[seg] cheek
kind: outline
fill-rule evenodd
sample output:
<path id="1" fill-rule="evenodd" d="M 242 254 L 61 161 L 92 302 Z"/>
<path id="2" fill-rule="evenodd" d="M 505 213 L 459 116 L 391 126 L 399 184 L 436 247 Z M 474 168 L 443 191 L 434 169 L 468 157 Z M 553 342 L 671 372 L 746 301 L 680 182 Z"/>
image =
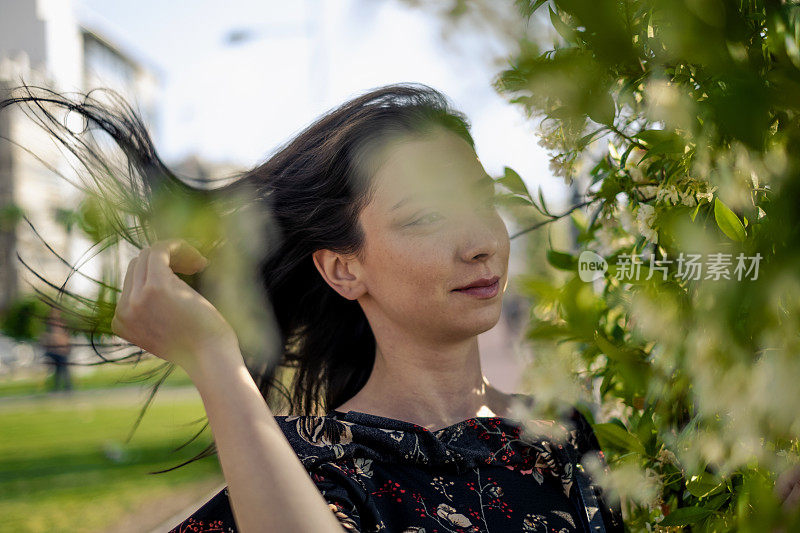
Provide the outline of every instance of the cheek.
<path id="1" fill-rule="evenodd" d="M 504 259 L 507 263 L 510 255 L 510 241 L 506 232 L 503 237 L 501 241 L 501 246 Z"/>
<path id="2" fill-rule="evenodd" d="M 510 253 L 510 240 L 507 228 L 501 218 L 498 216 L 498 221 L 496 233 L 499 244 L 498 254 L 506 261 L 508 260 Z"/>
<path id="3" fill-rule="evenodd" d="M 373 250 L 370 259 L 373 266 L 370 278 L 374 281 L 370 290 L 377 298 L 384 297 L 404 307 L 419 307 L 424 301 L 432 305 L 445 292 L 450 281 L 444 248 L 429 240 L 401 237 L 397 238 L 384 238 Z"/>

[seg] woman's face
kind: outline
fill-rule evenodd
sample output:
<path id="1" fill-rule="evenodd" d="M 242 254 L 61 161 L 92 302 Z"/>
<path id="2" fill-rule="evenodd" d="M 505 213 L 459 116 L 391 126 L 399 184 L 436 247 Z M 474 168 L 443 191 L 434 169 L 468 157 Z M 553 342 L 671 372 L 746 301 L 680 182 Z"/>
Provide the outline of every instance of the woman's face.
<path id="1" fill-rule="evenodd" d="M 373 176 L 374 196 L 359 216 L 366 237 L 363 261 L 358 263 L 357 273 L 365 293 L 358 298 L 374 330 L 388 320 L 408 331 L 440 340 L 455 340 L 478 334 L 492 328 L 499 320 L 503 292 L 506 286 L 510 243 L 507 228 L 495 208 L 493 183 L 468 143 L 455 134 L 442 128 L 424 137 L 406 137 L 383 148 L 377 172 Z M 494 295 L 476 295 L 455 290 L 482 278 L 499 277 Z"/>

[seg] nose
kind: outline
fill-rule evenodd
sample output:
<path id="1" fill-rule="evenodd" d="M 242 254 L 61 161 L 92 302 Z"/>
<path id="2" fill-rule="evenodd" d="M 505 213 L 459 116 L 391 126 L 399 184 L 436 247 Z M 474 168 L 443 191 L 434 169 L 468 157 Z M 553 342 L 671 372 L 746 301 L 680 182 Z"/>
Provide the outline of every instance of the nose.
<path id="1" fill-rule="evenodd" d="M 486 261 L 497 253 L 501 246 L 501 240 L 503 236 L 499 230 L 496 222 L 491 221 L 473 212 L 473 213 L 465 216 L 460 228 L 460 238 L 459 240 L 462 244 L 459 250 L 459 254 L 462 260 L 468 262 Z"/>

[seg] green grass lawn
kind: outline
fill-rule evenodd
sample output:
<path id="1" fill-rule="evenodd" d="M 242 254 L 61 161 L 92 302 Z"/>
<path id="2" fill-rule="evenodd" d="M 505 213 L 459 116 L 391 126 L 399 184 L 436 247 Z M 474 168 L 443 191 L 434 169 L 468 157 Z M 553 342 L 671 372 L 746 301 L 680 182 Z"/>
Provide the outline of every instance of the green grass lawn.
<path id="1" fill-rule="evenodd" d="M 167 473 L 151 475 L 147 472 L 177 465 L 203 449 L 211 439 L 209 428 L 192 444 L 174 453 L 169 452 L 190 438 L 203 424 L 188 424 L 205 416 L 197 391 L 174 389 L 174 395 L 164 388 L 157 395 L 129 444 L 124 443 L 142 405 L 143 401 L 115 398 L 113 391 L 89 399 L 63 398 L 44 401 L 18 402 L 0 408 L 0 530 L 17 532 L 104 531 L 147 501 L 155 502 L 202 483 L 224 482 L 216 457 L 209 457 Z"/>
<path id="2" fill-rule="evenodd" d="M 106 363 L 94 366 L 85 366 L 75 365 L 70 367 L 71 371 L 74 390 L 85 390 L 133 384 L 137 377 L 164 364 L 163 360 L 150 356 L 136 364 L 128 363 Z M 48 373 L 50 368 L 42 365 L 31 375 L 27 374 L 16 378 L 0 378 L 0 397 L 33 394 L 45 393 L 49 390 L 52 378 Z M 191 381 L 182 369 L 176 367 L 166 380 L 162 387 L 191 385 Z M 156 377 L 149 377 L 147 383 L 155 384 Z M 156 375 L 160 376 L 163 370 Z"/>

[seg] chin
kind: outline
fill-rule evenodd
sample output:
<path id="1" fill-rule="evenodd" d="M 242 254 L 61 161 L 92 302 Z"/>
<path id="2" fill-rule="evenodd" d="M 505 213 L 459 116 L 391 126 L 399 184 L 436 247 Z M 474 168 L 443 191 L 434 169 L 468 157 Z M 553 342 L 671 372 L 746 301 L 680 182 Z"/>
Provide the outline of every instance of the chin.
<path id="1" fill-rule="evenodd" d="M 488 308 L 475 313 L 474 319 L 470 321 L 475 335 L 482 333 L 491 329 L 497 325 L 500 319 L 501 313 L 501 306 L 499 305 L 495 308 Z M 463 318 L 467 318 L 465 315 Z"/>

